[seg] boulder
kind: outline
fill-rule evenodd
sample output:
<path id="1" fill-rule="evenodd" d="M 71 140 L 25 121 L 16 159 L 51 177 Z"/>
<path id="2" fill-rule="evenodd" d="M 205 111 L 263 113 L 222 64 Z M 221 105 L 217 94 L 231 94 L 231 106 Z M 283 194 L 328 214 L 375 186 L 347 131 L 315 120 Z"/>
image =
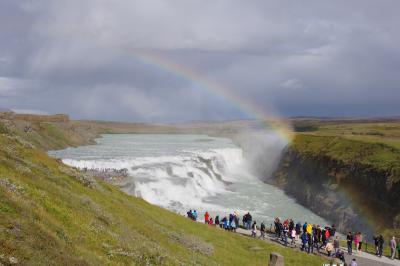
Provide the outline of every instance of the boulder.
<path id="1" fill-rule="evenodd" d="M 270 255 L 269 266 L 284 266 L 284 257 L 281 255 L 277 253 L 273 252 Z"/>

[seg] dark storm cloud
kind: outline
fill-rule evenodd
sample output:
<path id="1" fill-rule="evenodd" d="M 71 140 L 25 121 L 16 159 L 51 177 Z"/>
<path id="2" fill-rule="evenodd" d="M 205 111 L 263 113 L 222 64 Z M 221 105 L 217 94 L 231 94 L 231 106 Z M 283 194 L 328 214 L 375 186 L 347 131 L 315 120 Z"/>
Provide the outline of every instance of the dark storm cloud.
<path id="1" fill-rule="evenodd" d="M 243 99 L 266 110 L 272 110 L 285 115 L 386 115 L 399 114 L 400 98 L 400 21 L 397 12 L 400 8 L 399 1 L 261 1 L 160 1 L 97 0 L 71 1 L 14 1 L 0 0 L 0 107 L 29 110 L 39 110 L 49 113 L 68 112 L 76 118 L 153 121 L 174 121 L 216 119 L 249 118 L 246 113 L 229 101 L 204 89 L 200 85 L 163 68 L 141 61 L 134 53 L 144 50 L 163 57 L 174 63 L 194 70 L 199 77 L 218 83 Z"/>

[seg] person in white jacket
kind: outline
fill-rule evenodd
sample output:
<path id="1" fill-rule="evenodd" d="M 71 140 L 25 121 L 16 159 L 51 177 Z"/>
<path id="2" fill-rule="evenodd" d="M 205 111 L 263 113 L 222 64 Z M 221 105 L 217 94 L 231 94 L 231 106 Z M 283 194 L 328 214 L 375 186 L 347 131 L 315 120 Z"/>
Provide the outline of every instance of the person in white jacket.
<path id="1" fill-rule="evenodd" d="M 256 237 L 257 232 L 257 228 L 256 221 L 254 221 L 252 227 L 252 237 Z"/>
<path id="2" fill-rule="evenodd" d="M 394 236 L 393 236 L 390 242 L 391 258 L 393 260 L 395 259 L 396 251 L 396 244 L 397 246 L 396 241 Z"/>

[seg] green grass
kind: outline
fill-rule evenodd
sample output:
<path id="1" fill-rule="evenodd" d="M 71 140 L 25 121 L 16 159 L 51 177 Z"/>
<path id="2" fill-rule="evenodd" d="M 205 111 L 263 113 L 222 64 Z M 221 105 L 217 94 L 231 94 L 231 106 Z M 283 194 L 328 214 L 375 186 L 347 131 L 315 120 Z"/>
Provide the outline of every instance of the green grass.
<path id="1" fill-rule="evenodd" d="M 335 135 L 327 135 L 303 133 L 301 134 L 297 134 L 291 146 L 302 153 L 313 156 L 326 156 L 333 159 L 338 160 L 347 164 L 358 163 L 368 166 L 372 166 L 379 170 L 388 171 L 392 171 L 396 175 L 400 175 L 400 150 L 392 145 L 390 145 L 380 142 L 368 141 L 356 139 L 352 139 Z"/>
<path id="2" fill-rule="evenodd" d="M 371 143 L 381 143 L 395 148 L 400 149 L 400 123 L 397 122 L 387 123 L 350 123 L 342 124 L 320 125 L 317 130 L 312 133 L 315 134 L 325 136 L 336 136 L 352 140 L 356 140 Z"/>
<path id="3" fill-rule="evenodd" d="M 28 141 L 34 145 L 41 148 L 47 149 L 59 149 L 64 148 L 70 146 L 74 146 L 78 144 L 84 143 L 85 142 L 79 138 L 81 137 L 68 127 L 63 128 L 62 126 L 53 123 L 43 122 L 35 122 L 31 125 L 33 130 L 26 132 L 23 130 L 17 130 L 12 133 L 19 135 L 22 138 Z"/>
<path id="4" fill-rule="evenodd" d="M 284 256 L 286 265 L 320 265 L 327 260 L 316 256 L 310 256 L 303 253 L 221 230 L 197 223 L 161 208 L 151 205 L 140 199 L 126 195 L 114 186 L 92 178 L 62 164 L 55 159 L 48 157 L 46 153 L 15 137 L 0 134 L 0 262 L 5 264 L 12 255 L 23 265 L 128 265 L 132 264 L 143 265 L 266 265 L 270 252 L 278 252 Z M 52 132 L 53 136 L 59 133 L 55 130 L 47 127 L 46 132 Z"/>

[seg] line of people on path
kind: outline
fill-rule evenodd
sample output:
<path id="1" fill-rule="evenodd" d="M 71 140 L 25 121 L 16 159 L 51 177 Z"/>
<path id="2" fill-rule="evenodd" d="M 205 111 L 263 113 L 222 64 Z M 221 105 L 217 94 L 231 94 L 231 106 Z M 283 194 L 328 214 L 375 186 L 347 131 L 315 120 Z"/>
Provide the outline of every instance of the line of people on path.
<path id="1" fill-rule="evenodd" d="M 225 216 L 221 219 L 218 214 L 214 220 L 206 210 L 204 217 L 204 223 L 211 225 L 218 226 L 223 229 L 236 232 L 236 229 L 240 226 L 239 221 L 239 216 L 236 211 L 232 213 L 227 216 Z M 243 224 L 243 228 L 248 230 L 252 229 L 252 236 L 256 236 L 258 228 L 256 221 L 252 221 L 252 217 L 249 212 L 244 215 L 242 220 Z M 196 222 L 198 218 L 198 214 L 196 210 L 189 210 L 187 213 L 187 217 L 192 220 Z M 265 238 L 265 234 L 266 228 L 264 223 L 261 223 L 260 228 L 261 238 Z"/>
<path id="2" fill-rule="evenodd" d="M 277 216 L 274 220 L 274 232 L 276 239 L 282 241 L 285 246 L 290 245 L 296 247 L 297 240 L 301 243 L 300 250 L 304 251 L 310 254 L 316 250 L 319 254 L 322 248 L 329 257 L 335 257 L 344 262 L 344 253 L 340 248 L 340 237 L 336 235 L 336 229 L 334 225 L 322 227 L 319 225 L 314 225 L 306 222 L 302 224 L 299 222 L 295 223 L 292 219 L 287 219 L 282 221 Z M 213 219 L 207 211 L 204 215 L 204 221 L 206 224 L 218 226 L 223 229 L 235 232 L 239 225 L 239 216 L 236 211 L 220 219 L 219 214 Z M 260 233 L 259 239 L 265 239 L 266 229 L 264 221 L 258 226 L 256 221 L 253 221 L 251 214 L 248 211 L 242 218 L 243 228 L 247 230 L 251 230 L 251 236 L 255 238 L 259 229 Z M 361 232 L 354 233 L 350 232 L 346 235 L 347 247 L 347 251 L 349 255 L 360 252 L 362 248 L 363 236 Z M 383 253 L 384 239 L 382 235 L 374 236 L 374 239 L 377 256 L 382 257 Z M 391 258 L 394 259 L 397 251 L 400 261 L 400 242 L 396 243 L 394 235 L 389 244 L 391 251 Z M 198 215 L 196 210 L 187 212 L 187 217 L 197 222 Z"/>
<path id="3" fill-rule="evenodd" d="M 279 218 L 275 218 L 274 223 L 274 227 L 275 237 L 282 242 L 286 246 L 290 245 L 296 247 L 297 240 L 301 242 L 300 249 L 308 253 L 308 254 L 313 253 L 315 249 L 319 254 L 322 248 L 329 257 L 336 257 L 343 261 L 344 261 L 344 253 L 340 249 L 340 241 L 338 236 L 335 237 L 336 232 L 335 225 L 322 227 L 318 225 L 313 225 L 306 222 L 303 224 L 297 221 L 296 225 L 292 219 L 287 219 L 282 222 Z"/>

